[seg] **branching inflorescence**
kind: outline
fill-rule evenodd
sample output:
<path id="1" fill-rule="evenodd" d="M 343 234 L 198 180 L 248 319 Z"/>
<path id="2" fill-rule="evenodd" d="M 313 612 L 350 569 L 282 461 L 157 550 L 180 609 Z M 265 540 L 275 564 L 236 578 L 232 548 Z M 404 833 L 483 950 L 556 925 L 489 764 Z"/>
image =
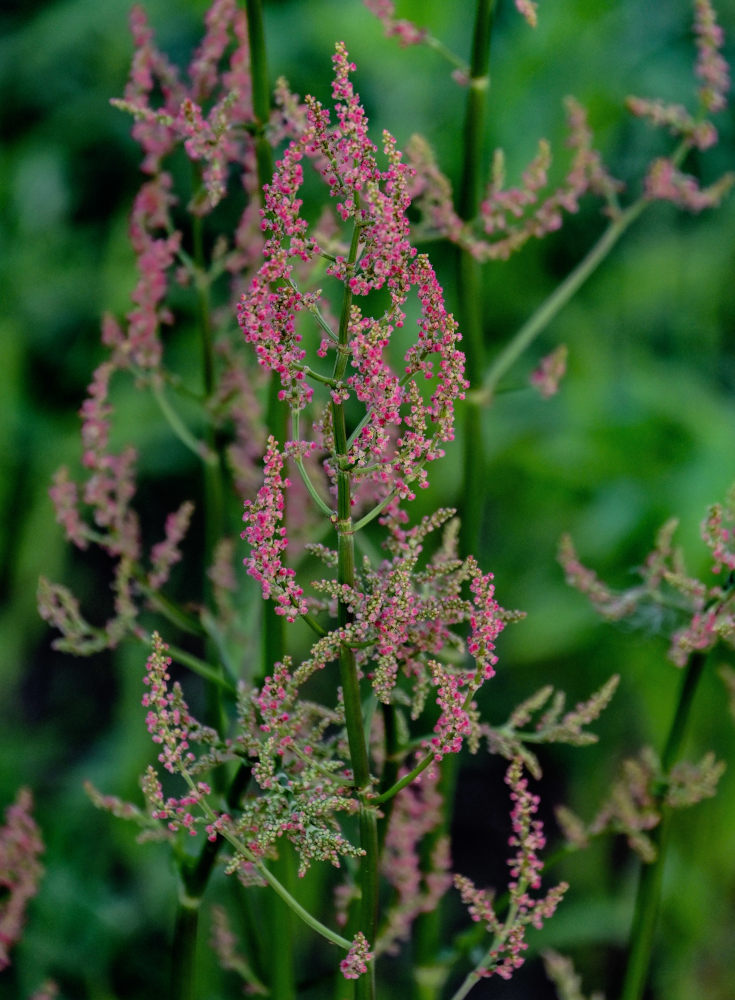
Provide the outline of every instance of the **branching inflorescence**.
<path id="1" fill-rule="evenodd" d="M 279 80 L 275 112 L 256 121 L 247 19 L 234 0 L 215 0 L 208 14 L 206 37 L 190 63 L 188 84 L 157 49 L 141 9 L 131 19 L 137 54 L 121 108 L 133 113 L 147 178 L 136 199 L 129 225 L 138 278 L 125 324 L 106 318 L 102 338 L 110 354 L 95 372 L 82 410 L 83 484 L 61 469 L 51 490 L 59 521 L 75 547 L 99 546 L 115 562 L 114 613 L 105 626 L 90 626 L 67 588 L 41 582 L 41 613 L 64 634 L 58 645 L 77 653 L 93 653 L 130 636 L 148 641 L 139 612 L 150 607 L 202 643 L 214 665 L 166 644 L 156 630 L 144 677 L 146 723 L 164 773 L 151 765 L 141 780 L 147 812 L 91 790 L 94 803 L 141 825 L 145 839 L 203 835 L 198 861 L 177 848 L 185 907 L 197 908 L 219 849 L 227 844 L 226 870 L 247 886 L 269 886 L 307 925 L 346 953 L 338 968 L 369 1000 L 376 957 L 396 953 L 417 919 L 433 911 L 453 881 L 473 920 L 492 938 L 452 998 L 461 1000 L 481 977 L 509 977 L 523 962 L 526 929 L 550 918 L 566 890 L 565 882 L 541 894 L 543 831 L 525 773 L 542 774 L 533 744 L 595 742 L 587 728 L 609 704 L 619 677 L 573 708 L 549 685 L 521 703 L 503 726 L 481 720 L 477 692 L 495 675 L 497 638 L 507 622 L 523 616 L 499 607 L 492 578 L 472 555 L 460 557 L 456 511 L 440 508 L 410 523 L 410 505 L 454 435 L 455 406 L 469 389 L 460 334 L 430 260 L 414 246 L 417 237 L 441 235 L 477 262 L 502 259 L 557 229 L 588 192 L 602 198 L 616 238 L 648 202 L 664 198 L 692 211 L 717 204 L 733 180 L 729 174 L 705 190 L 679 169 L 687 152 L 712 146 L 718 135 L 708 116 L 724 108 L 729 73 L 720 53 L 722 37 L 708 0 L 695 2 L 699 111 L 632 97 L 629 109 L 678 137 L 677 152 L 650 165 L 640 200 L 623 213 L 617 201 L 622 186 L 603 165 L 581 104 L 567 100 L 569 167 L 561 183 L 551 185 L 551 148 L 543 139 L 517 187 L 506 186 L 503 153 L 497 151 L 475 219 L 463 219 L 427 144 L 414 138 L 405 158 L 387 131 L 379 149 L 371 139 L 345 44 L 336 44 L 331 112 L 311 96 L 302 102 Z M 111 380 L 124 371 L 150 392 L 173 433 L 202 462 L 207 506 L 205 597 L 181 606 L 163 593 L 196 511 L 187 499 L 165 519 L 162 539 L 145 551 L 135 499 L 135 450 L 111 451 Z M 687 578 L 666 527 L 642 572 L 643 584 L 617 596 L 582 565 L 567 539 L 560 554 L 568 576 L 608 619 L 625 617 L 651 605 L 671 605 L 688 619 L 673 635 L 671 658 L 681 667 L 732 635 L 733 504 L 713 508 L 703 529 L 715 566 L 731 573 L 720 587 Z M 466 877 L 453 874 L 441 779 L 449 757 L 483 744 L 508 760 L 511 818 L 508 901 L 500 903 Z M 708 755 L 694 768 L 643 751 L 590 825 L 561 809 L 559 823 L 575 847 L 604 830 L 625 834 L 646 861 L 657 853 L 649 834 L 666 809 L 712 794 L 722 768 Z M 228 655 L 226 636 L 234 618 L 234 540 L 212 538 L 225 453 L 233 483 L 244 500 L 244 566 L 277 617 L 264 616 L 263 629 L 276 651 L 251 671 Z M 173 281 L 193 289 L 203 321 L 203 391 L 195 392 L 206 431 L 195 437 L 166 396 L 182 384 L 165 367 L 163 329 L 174 322 L 168 298 Z M 340 870 L 335 921 L 349 940 L 306 910 L 275 874 L 279 859 L 293 849 L 300 878 L 321 861 Z M 202 222 L 225 197 L 234 170 L 246 197 L 233 238 L 215 241 L 209 265 L 204 261 Z M 199 724 L 171 670 L 173 659 L 190 667 L 227 698 Z M 183 148 L 197 178 L 187 206 L 194 238 L 176 224 L 180 204 L 166 160 Z M 425 30 L 396 17 L 392 0 L 365 1 L 399 43 L 441 46 Z M 267 988 L 236 950 L 223 913 L 218 911 L 215 935 L 223 962 L 259 993 Z M 210 294 L 220 276 L 229 274 L 241 338 L 228 312 L 221 341 L 213 344 Z M 545 397 L 557 391 L 568 353 L 562 345 L 544 360 L 531 380 Z M 308 503 L 324 528 L 294 554 L 293 527 Z M 275 146 L 286 144 L 264 185 L 262 143 Z M 535 27 L 537 4 L 516 0 L 517 11 Z M 328 205 L 310 205 L 311 169 Z M 379 874 L 391 893 L 379 921 Z M 455 60 L 459 82 L 485 86 Z M 289 433 L 275 417 L 276 400 L 291 415 Z M 296 623 L 293 643 L 285 643 L 283 625 Z M 412 204 L 420 219 L 412 234 L 407 212 Z M 262 419 L 270 384 L 269 425 Z M 561 959 L 559 978 L 574 978 Z M 528 346 L 536 327 L 514 346 Z"/>

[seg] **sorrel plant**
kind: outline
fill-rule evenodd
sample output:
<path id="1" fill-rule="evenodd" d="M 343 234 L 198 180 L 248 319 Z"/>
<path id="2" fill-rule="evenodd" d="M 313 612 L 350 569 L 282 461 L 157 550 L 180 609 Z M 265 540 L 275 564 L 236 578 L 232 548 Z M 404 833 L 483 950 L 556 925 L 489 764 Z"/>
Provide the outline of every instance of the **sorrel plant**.
<path id="1" fill-rule="evenodd" d="M 114 612 L 104 626 L 89 623 L 67 587 L 41 581 L 40 612 L 61 634 L 57 647 L 84 655 L 132 641 L 149 645 L 142 713 L 158 755 L 142 778 L 143 804 L 129 804 L 89 787 L 94 803 L 140 825 L 142 837 L 168 842 L 180 885 L 170 951 L 172 1000 L 208 995 L 196 966 L 200 913 L 210 900 L 220 866 L 242 885 L 237 908 L 270 901 L 272 938 L 261 955 L 236 942 L 232 907 L 213 910 L 213 948 L 250 991 L 279 998 L 332 995 L 331 969 L 338 975 L 336 996 L 385 996 L 380 961 L 411 945 L 408 977 L 415 997 L 460 1000 L 483 978 L 510 978 L 525 960 L 527 930 L 551 918 L 568 885 L 542 885 L 544 832 L 529 779 L 541 777 L 534 744 L 594 742 L 589 728 L 613 697 L 617 676 L 572 710 L 550 685 L 525 698 L 505 723 L 482 718 L 477 692 L 496 675 L 496 637 L 522 613 L 504 610 L 496 600 L 492 575 L 478 560 L 485 462 L 481 416 L 506 374 L 638 219 L 659 199 L 693 212 L 718 206 L 734 179 L 729 173 L 705 188 L 684 171 L 686 157 L 718 141 L 711 117 L 725 108 L 729 76 L 710 0 L 695 1 L 696 110 L 633 97 L 628 110 L 672 134 L 671 151 L 649 163 L 637 198 L 605 168 L 581 104 L 567 100 L 569 167 L 561 184 L 550 183 L 551 146 L 543 139 L 517 187 L 507 187 L 501 150 L 488 168 L 481 160 L 494 3 L 477 0 L 470 64 L 454 57 L 427 30 L 399 18 L 390 0 L 365 3 L 401 45 L 427 44 L 448 57 L 467 92 L 462 175 L 457 198 L 426 142 L 415 138 L 403 154 L 392 135 L 372 136 L 345 44 L 334 46 L 331 109 L 310 96 L 301 101 L 281 79 L 271 95 L 259 1 L 214 0 L 186 80 L 157 48 L 142 9 L 132 12 L 135 60 L 120 109 L 132 113 L 146 178 L 135 200 L 129 229 L 139 276 L 124 323 L 107 316 L 102 327 L 108 356 L 95 371 L 82 411 L 82 481 L 60 469 L 51 491 L 60 525 L 77 548 L 100 547 L 114 564 Z M 566 573 L 608 617 L 624 617 L 642 600 L 662 603 L 673 588 L 689 621 L 673 637 L 674 661 L 686 670 L 681 699 L 662 756 L 643 751 L 588 825 L 565 809 L 558 811 L 569 854 L 605 832 L 623 832 L 644 860 L 622 993 L 624 1000 L 642 998 L 648 974 L 671 809 L 713 794 L 722 767 L 710 754 L 697 766 L 679 762 L 691 701 L 708 649 L 733 637 L 730 581 L 715 589 L 685 576 L 665 531 L 637 590 L 615 596 L 580 564 L 569 541 L 561 549 Z M 607 220 L 600 238 L 508 343 L 491 358 L 478 293 L 483 263 L 501 260 L 558 229 L 584 196 L 600 197 Z M 129 376 L 155 400 L 162 423 L 201 462 L 200 511 L 187 496 L 167 518 L 157 543 L 136 507 L 135 449 L 112 450 L 113 380 Z M 510 819 L 507 893 L 496 897 L 464 874 L 449 837 L 457 755 L 482 748 L 505 759 Z M 463 508 L 412 514 L 417 491 L 431 488 L 457 420 L 461 423 Z M 200 387 L 167 366 L 184 289 L 191 295 L 200 337 Z M 416 247 L 433 238 L 456 245 L 456 318 L 446 309 L 444 292 L 429 256 Z M 717 566 L 735 571 L 728 507 L 710 512 L 706 534 Z M 544 396 L 557 391 L 568 353 L 560 344 L 531 377 Z M 570 964 L 549 951 L 546 966 L 562 997 L 581 996 Z M 437 911 L 463 902 L 473 931 L 437 920 Z M 173 679 L 174 663 L 202 679 L 201 709 L 191 709 L 186 672 Z M 239 205 L 235 231 L 218 232 L 218 205 Z M 182 150 L 194 179 L 188 194 L 176 187 Z M 171 570 L 182 560 L 189 592 L 170 586 Z M 201 532 L 201 558 L 186 551 L 191 524 Z M 534 27 L 538 5 L 517 0 L 518 12 Z M 304 942 L 325 948 L 304 968 Z M 183 417 L 185 397 L 197 407 L 197 416 Z M 244 503 L 242 543 L 234 529 Z M 242 562 L 257 588 L 237 576 Z"/>

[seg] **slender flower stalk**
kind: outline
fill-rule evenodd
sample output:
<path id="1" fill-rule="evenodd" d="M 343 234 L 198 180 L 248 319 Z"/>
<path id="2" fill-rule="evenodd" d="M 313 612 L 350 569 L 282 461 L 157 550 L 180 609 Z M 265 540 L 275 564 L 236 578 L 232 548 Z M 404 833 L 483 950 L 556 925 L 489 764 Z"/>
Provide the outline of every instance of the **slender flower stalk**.
<path id="1" fill-rule="evenodd" d="M 620 1000 L 642 1000 L 648 979 L 649 969 L 654 947 L 664 870 L 667 856 L 673 812 L 672 807 L 662 805 L 660 820 L 651 837 L 655 852 L 655 859 L 649 864 L 641 864 L 633 918 L 630 932 L 628 962 Z M 707 653 L 694 653 L 690 660 L 683 678 L 679 697 L 662 758 L 662 767 L 664 774 L 668 774 L 677 762 L 685 739 L 695 694 L 707 660 Z"/>
<path id="2" fill-rule="evenodd" d="M 476 0 L 472 47 L 463 134 L 463 162 L 458 211 L 461 219 L 467 221 L 474 219 L 479 209 L 481 189 L 487 102 L 490 85 L 490 47 L 495 0 Z M 467 366 L 473 380 L 484 370 L 487 350 L 480 263 L 468 252 L 460 249 L 457 256 L 457 297 L 460 321 L 465 337 Z M 482 483 L 484 478 L 481 415 L 475 406 L 467 405 L 464 415 L 463 493 L 465 500 L 462 528 L 463 553 L 478 552 L 481 534 L 482 504 Z"/>
<path id="3" fill-rule="evenodd" d="M 611 222 L 603 234 L 586 255 L 529 318 L 496 357 L 486 372 L 480 389 L 470 395 L 470 401 L 479 406 L 487 405 L 491 402 L 499 383 L 515 363 L 594 273 L 623 235 L 639 217 L 648 205 L 648 200 L 642 197 Z"/>

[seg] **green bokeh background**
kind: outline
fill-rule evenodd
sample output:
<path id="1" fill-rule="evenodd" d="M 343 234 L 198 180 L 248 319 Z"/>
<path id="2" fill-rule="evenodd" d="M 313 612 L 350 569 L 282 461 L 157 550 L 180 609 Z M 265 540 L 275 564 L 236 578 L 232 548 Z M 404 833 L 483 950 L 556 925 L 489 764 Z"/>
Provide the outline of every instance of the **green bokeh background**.
<path id="1" fill-rule="evenodd" d="M 47 846 L 45 876 L 12 968 L 0 975 L 0 998 L 26 998 L 45 976 L 56 977 L 65 1000 L 158 997 L 166 982 L 166 941 L 175 899 L 173 876 L 162 848 L 137 846 L 128 828 L 93 810 L 80 787 L 87 777 L 109 793 L 137 797 L 137 778 L 152 755 L 139 706 L 144 655 L 138 647 L 82 661 L 56 653 L 34 606 L 39 574 L 67 582 L 94 604 L 106 566 L 70 552 L 54 519 L 46 488 L 56 467 L 79 462 L 78 412 L 93 366 L 103 357 L 98 324 L 103 310 L 125 313 L 136 275 L 126 235 L 127 214 L 140 178 L 127 118 L 108 103 L 123 90 L 131 55 L 126 0 L 58 0 L 49 4 L 6 0 L 0 12 L 0 385 L 0 712 L 0 806 L 9 803 L 21 783 L 32 787 Z M 554 555 L 560 534 L 571 531 L 585 560 L 618 586 L 628 586 L 662 522 L 675 513 L 690 567 L 705 571 L 707 562 L 698 527 L 708 504 L 723 497 L 735 478 L 735 197 L 720 210 L 693 218 L 664 205 L 652 207 L 514 370 L 485 418 L 486 515 L 481 562 L 495 573 L 500 603 L 526 610 L 528 618 L 501 638 L 499 669 L 483 705 L 493 722 L 503 721 L 510 707 L 546 682 L 560 686 L 575 703 L 617 671 L 623 680 L 593 748 L 544 752 L 546 817 L 553 843 L 552 805 L 566 800 L 584 816 L 592 816 L 620 761 L 645 742 L 661 748 L 681 676 L 665 659 L 666 636 L 619 631 L 599 623 L 581 597 L 566 588 Z M 488 146 L 506 149 L 509 178 L 516 178 L 543 135 L 558 149 L 563 141 L 562 97 L 571 92 L 586 105 L 606 162 L 637 191 L 646 161 L 669 148 L 666 141 L 620 111 L 628 93 L 686 102 L 692 90 L 690 11 L 684 0 L 653 6 L 630 0 L 541 2 L 539 27 L 532 32 L 503 0 L 494 36 Z M 734 732 L 722 685 L 711 670 L 698 694 L 688 752 L 694 759 L 710 749 L 730 763 L 718 796 L 679 816 L 666 876 L 654 997 L 730 1000 L 735 993 L 735 801 Z M 414 131 L 429 138 L 447 175 L 457 180 L 464 95 L 437 54 L 389 42 L 358 0 L 266 3 L 270 75 L 286 75 L 295 90 L 327 99 L 333 43 L 342 38 L 357 66 L 356 82 L 377 135 L 388 127 L 402 146 Z M 615 996 L 637 869 L 618 843 L 608 842 L 565 864 L 572 891 L 540 941 L 573 954 L 589 988 Z M 493 355 L 593 243 L 604 224 L 595 205 L 586 203 L 563 231 L 482 272 L 488 351 Z M 503 845 L 486 848 L 505 808 L 497 775 L 485 760 L 468 761 L 460 783 L 455 836 L 455 867 L 487 883 L 502 871 Z M 142 444 L 143 502 L 158 512 L 192 472 L 184 455 L 169 454 L 150 430 L 152 411 L 130 388 L 117 399 L 125 437 Z M 151 0 L 146 6 L 162 48 L 183 63 L 199 38 L 204 2 Z M 398 7 L 464 56 L 470 41 L 472 4 L 417 0 Z M 569 372 L 559 395 L 545 402 L 524 386 L 539 358 L 561 342 L 569 346 Z M 706 184 L 735 165 L 734 121 L 724 114 L 721 145 L 693 164 Z M 456 490 L 461 447 L 458 441 L 420 506 L 463 503 Z M 477 997 L 551 997 L 536 968 L 510 983 L 484 983 Z M 209 999 L 237 995 L 233 980 L 210 971 L 201 995 Z M 452 303 L 452 255 L 439 246 L 432 255 Z M 735 7 L 728 0 L 719 12 L 729 39 L 735 38 Z"/>

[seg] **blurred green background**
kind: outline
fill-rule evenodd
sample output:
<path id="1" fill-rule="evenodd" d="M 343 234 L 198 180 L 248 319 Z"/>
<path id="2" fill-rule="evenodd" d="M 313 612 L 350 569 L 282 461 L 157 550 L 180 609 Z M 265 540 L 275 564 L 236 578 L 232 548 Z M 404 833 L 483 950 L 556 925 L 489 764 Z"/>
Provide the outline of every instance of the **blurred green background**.
<path id="1" fill-rule="evenodd" d="M 0 13 L 0 467 L 0 712 L 0 806 L 8 805 L 21 783 L 32 787 L 47 846 L 45 876 L 12 968 L 0 975 L 0 998 L 25 998 L 45 976 L 55 977 L 66 1000 L 159 996 L 166 978 L 165 943 L 174 903 L 174 881 L 162 848 L 136 846 L 133 831 L 92 809 L 80 786 L 89 777 L 106 792 L 136 797 L 137 778 L 152 756 L 138 703 L 144 656 L 138 647 L 81 661 L 56 652 L 34 606 L 38 576 L 64 581 L 93 604 L 106 568 L 100 559 L 72 554 L 55 522 L 46 488 L 61 463 L 79 466 L 78 410 L 94 365 L 103 358 L 98 325 L 103 310 L 124 314 L 136 276 L 126 234 L 127 215 L 141 176 L 127 118 L 108 103 L 123 92 L 131 55 L 127 0 L 5 0 Z M 581 597 L 567 589 L 554 557 L 559 536 L 570 530 L 584 559 L 618 586 L 629 586 L 661 523 L 675 513 L 690 567 L 703 572 L 708 562 L 698 535 L 705 509 L 735 482 L 735 197 L 721 209 L 695 218 L 660 204 L 649 211 L 514 370 L 484 420 L 487 469 L 482 563 L 494 572 L 501 604 L 526 610 L 528 618 L 501 637 L 499 670 L 483 705 L 492 721 L 502 722 L 513 705 L 546 682 L 565 689 L 573 704 L 618 671 L 623 680 L 592 749 L 545 751 L 545 806 L 553 843 L 552 805 L 564 801 L 591 818 L 621 760 L 646 742 L 660 750 L 680 680 L 654 624 L 644 635 L 601 625 Z M 586 105 L 608 167 L 637 193 L 647 160 L 669 149 L 666 140 L 621 112 L 627 93 L 687 102 L 693 89 L 690 6 L 682 0 L 660 5 L 584 0 L 540 5 L 539 27 L 533 32 L 503 0 L 494 33 L 488 145 L 506 149 L 509 177 L 515 181 L 542 136 L 563 143 L 563 97 L 570 92 Z M 334 40 L 343 39 L 358 68 L 355 80 L 377 135 L 386 126 L 402 144 L 419 131 L 437 148 L 440 165 L 457 183 L 464 95 L 440 57 L 425 48 L 399 49 L 357 0 L 265 3 L 271 79 L 283 73 L 296 91 L 327 98 Z M 716 797 L 679 816 L 668 870 L 655 969 L 656 997 L 730 1000 L 735 993 L 735 768 L 730 764 Z M 573 889 L 539 941 L 574 954 L 587 985 L 614 998 L 637 870 L 619 843 L 606 842 L 563 867 Z M 587 204 L 559 233 L 505 263 L 485 266 L 483 291 L 489 352 L 494 354 L 593 243 L 604 224 L 596 204 Z M 485 847 L 498 819 L 484 760 L 469 760 L 460 781 L 455 836 L 455 866 L 485 883 L 498 875 L 498 860 Z M 146 6 L 161 48 L 183 64 L 199 39 L 205 4 L 199 0 L 151 0 Z M 735 739 L 721 683 L 711 670 L 698 694 L 690 757 L 710 749 L 732 763 Z M 466 58 L 471 31 L 471 4 L 405 0 L 398 8 Z M 538 359 L 560 342 L 569 346 L 569 372 L 559 395 L 545 402 L 524 386 Z M 157 508 L 191 472 L 184 457 L 163 464 L 144 454 L 145 499 Z M 735 166 L 733 120 L 720 115 L 721 144 L 692 165 L 706 183 Z M 510 982 L 484 984 L 477 997 L 550 997 L 537 967 Z M 460 445 L 434 473 L 430 504 L 456 504 Z M 144 439 L 148 411 L 130 391 L 119 400 L 130 441 Z M 452 302 L 453 255 L 439 246 L 433 258 Z M 729 0 L 719 11 L 734 55 L 735 8 Z M 235 995 L 231 980 L 213 976 L 205 998 Z"/>

